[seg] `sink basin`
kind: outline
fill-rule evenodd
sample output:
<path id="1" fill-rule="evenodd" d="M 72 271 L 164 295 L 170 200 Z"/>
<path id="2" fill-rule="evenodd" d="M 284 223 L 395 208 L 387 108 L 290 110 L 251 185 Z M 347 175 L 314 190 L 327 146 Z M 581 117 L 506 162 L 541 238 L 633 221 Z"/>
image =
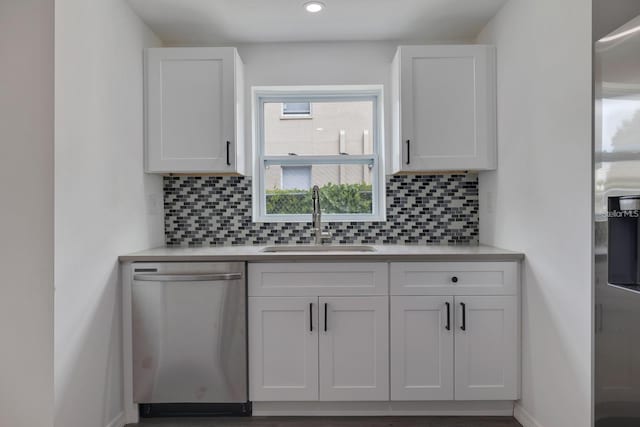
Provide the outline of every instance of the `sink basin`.
<path id="1" fill-rule="evenodd" d="M 261 250 L 264 252 L 273 253 L 280 252 L 375 252 L 376 250 L 374 247 L 365 245 L 277 245 L 273 246 L 268 246 Z"/>

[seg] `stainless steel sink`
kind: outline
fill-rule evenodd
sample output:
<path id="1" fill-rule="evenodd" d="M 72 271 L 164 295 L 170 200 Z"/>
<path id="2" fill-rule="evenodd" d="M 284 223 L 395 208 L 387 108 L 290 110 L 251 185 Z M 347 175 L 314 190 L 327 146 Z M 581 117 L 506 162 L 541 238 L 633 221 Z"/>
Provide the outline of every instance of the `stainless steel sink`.
<path id="1" fill-rule="evenodd" d="M 264 252 L 273 253 L 280 252 L 375 252 L 376 250 L 373 246 L 361 245 L 277 245 L 273 246 L 268 246 L 261 250 Z"/>

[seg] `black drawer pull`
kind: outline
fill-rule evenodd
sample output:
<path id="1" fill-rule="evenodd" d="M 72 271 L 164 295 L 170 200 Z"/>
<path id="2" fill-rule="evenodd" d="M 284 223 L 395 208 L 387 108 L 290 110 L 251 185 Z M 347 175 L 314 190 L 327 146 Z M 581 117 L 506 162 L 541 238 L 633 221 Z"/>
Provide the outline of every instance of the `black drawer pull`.
<path id="1" fill-rule="evenodd" d="M 459 279 L 458 278 L 457 276 L 453 276 L 451 279 L 451 282 L 456 283 L 457 283 Z"/>
<path id="2" fill-rule="evenodd" d="M 410 140 L 408 140 L 406 141 L 407 147 L 407 159 L 406 164 L 410 164 Z"/>
<path id="3" fill-rule="evenodd" d="M 313 332 L 313 303 L 309 303 L 309 314 L 310 328 L 310 332 Z"/>
<path id="4" fill-rule="evenodd" d="M 324 303 L 324 330 L 326 333 L 328 329 L 327 324 L 327 320 L 328 304 L 326 303 Z"/>
<path id="5" fill-rule="evenodd" d="M 445 303 L 446 307 L 447 319 L 445 328 L 446 330 L 450 330 L 451 329 L 450 324 L 450 303 L 448 302 Z"/>
<path id="6" fill-rule="evenodd" d="M 466 331 L 466 304 L 461 302 L 460 304 L 462 308 L 462 324 L 460 329 L 463 331 Z"/>

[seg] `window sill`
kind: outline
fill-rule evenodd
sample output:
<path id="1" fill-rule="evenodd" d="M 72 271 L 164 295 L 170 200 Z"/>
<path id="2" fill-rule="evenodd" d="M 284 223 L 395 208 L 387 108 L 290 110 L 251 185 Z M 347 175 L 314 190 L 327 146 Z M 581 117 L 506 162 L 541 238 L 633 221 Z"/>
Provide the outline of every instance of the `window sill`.
<path id="1" fill-rule="evenodd" d="M 386 222 L 386 215 L 371 215 L 367 216 L 337 215 L 324 214 L 322 217 L 322 224 L 335 223 L 368 222 Z M 311 214 L 307 215 L 254 215 L 252 221 L 255 223 L 311 223 L 312 221 Z"/>
<path id="2" fill-rule="evenodd" d="M 280 120 L 308 120 L 313 119 L 313 116 L 311 115 L 281 115 L 280 118 Z"/>

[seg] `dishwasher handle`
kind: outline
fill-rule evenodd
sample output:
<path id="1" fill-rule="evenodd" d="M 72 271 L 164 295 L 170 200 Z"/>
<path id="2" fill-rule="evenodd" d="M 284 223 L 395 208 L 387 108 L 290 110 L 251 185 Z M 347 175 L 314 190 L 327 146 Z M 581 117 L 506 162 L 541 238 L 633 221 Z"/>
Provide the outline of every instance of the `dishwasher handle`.
<path id="1" fill-rule="evenodd" d="M 242 279 L 242 273 L 201 273 L 179 274 L 172 274 L 152 273 L 150 274 L 135 274 L 133 277 L 134 281 L 170 282 L 188 282 L 211 281 L 229 281 Z"/>

